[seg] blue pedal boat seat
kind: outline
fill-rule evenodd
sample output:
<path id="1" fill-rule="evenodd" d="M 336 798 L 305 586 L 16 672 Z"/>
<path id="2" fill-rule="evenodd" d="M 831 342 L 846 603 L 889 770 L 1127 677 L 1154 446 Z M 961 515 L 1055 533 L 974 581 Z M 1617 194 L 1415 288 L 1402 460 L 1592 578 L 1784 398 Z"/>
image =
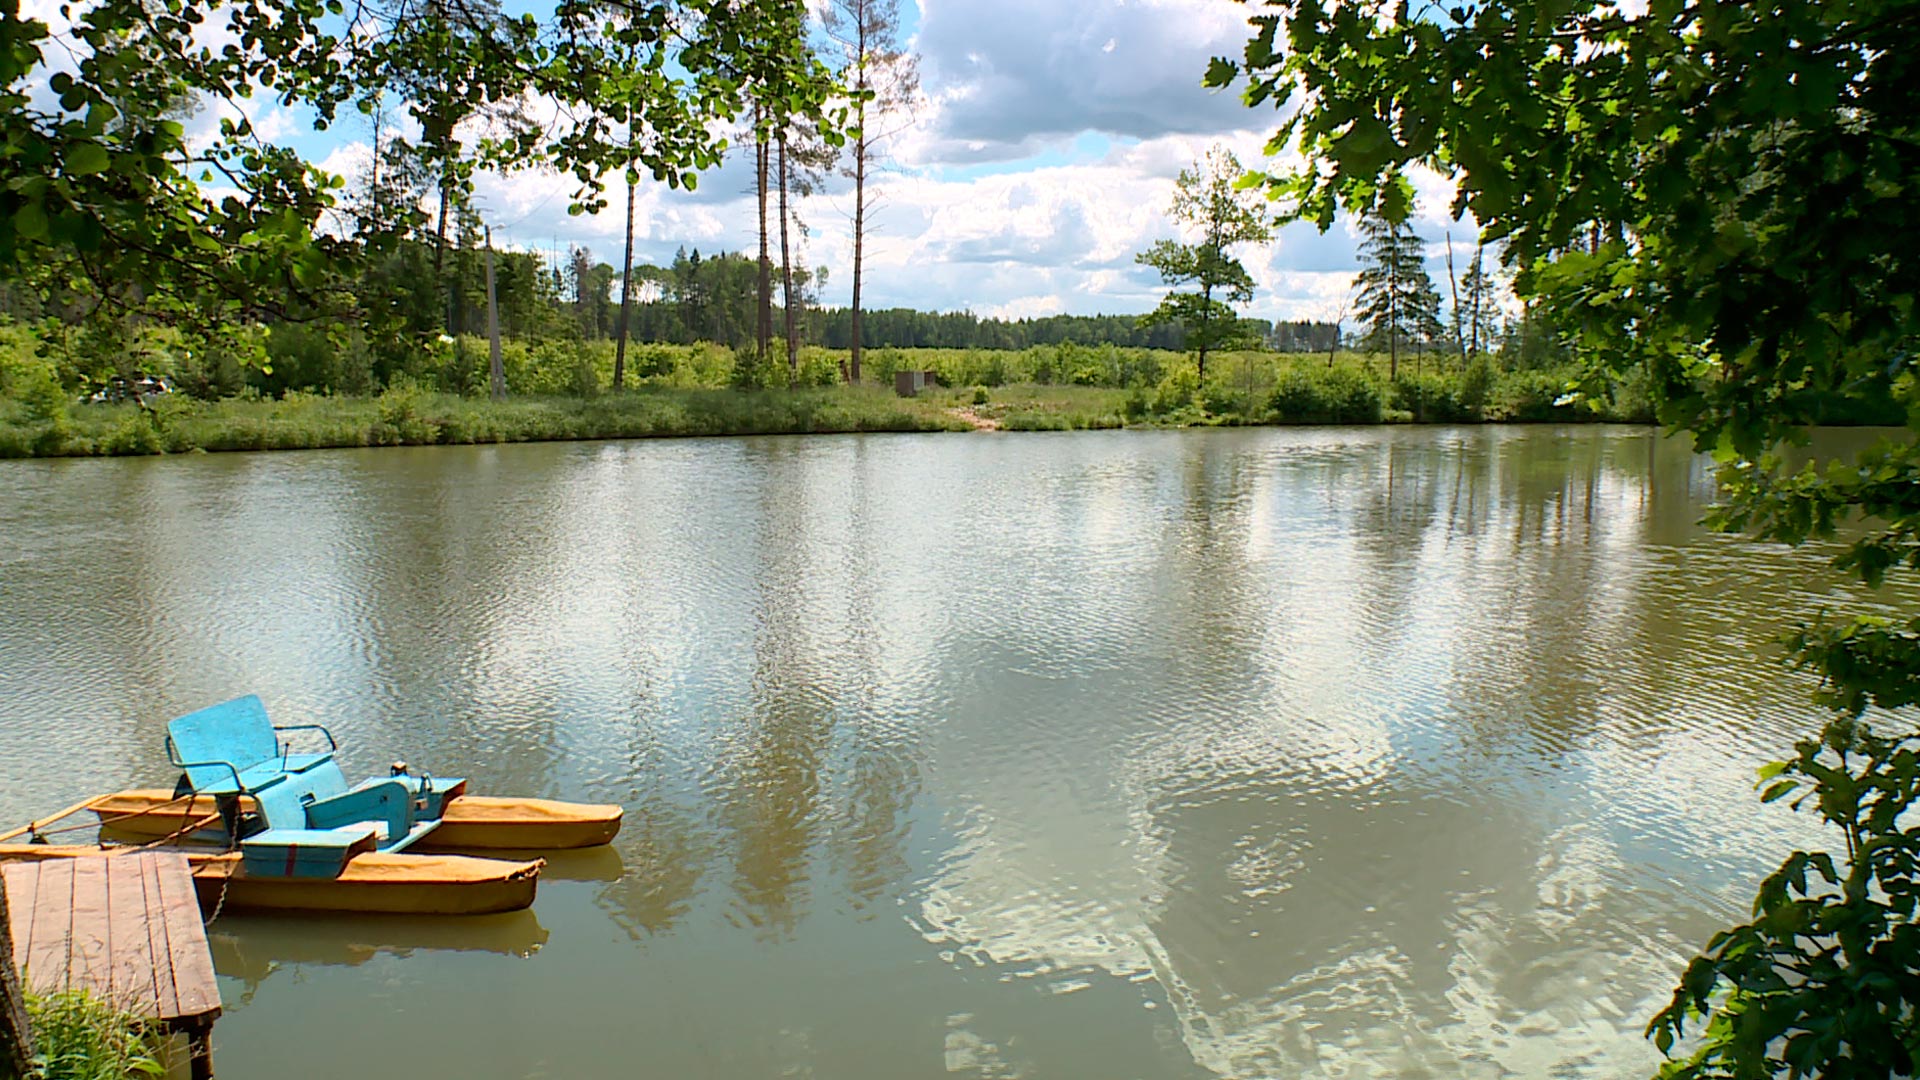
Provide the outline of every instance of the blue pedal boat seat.
<path id="1" fill-rule="evenodd" d="M 369 841 L 379 851 L 401 851 L 436 828 L 446 799 L 465 782 L 404 774 L 367 780 L 350 789 L 334 756 L 337 746 L 329 731 L 317 725 L 273 726 L 261 699 L 252 694 L 172 720 L 167 739 L 170 761 L 183 770 L 185 783 L 196 793 L 231 799 L 244 794 L 253 798 L 264 830 L 240 840 L 249 871 L 286 876 L 333 876 Z M 294 731 L 319 731 L 326 739 L 327 751 L 295 753 L 279 736 Z"/>
<path id="2" fill-rule="evenodd" d="M 267 829 L 241 841 L 242 866 L 249 875 L 330 879 L 339 876 L 352 856 L 377 849 L 378 830 L 369 823 L 330 829 Z"/>

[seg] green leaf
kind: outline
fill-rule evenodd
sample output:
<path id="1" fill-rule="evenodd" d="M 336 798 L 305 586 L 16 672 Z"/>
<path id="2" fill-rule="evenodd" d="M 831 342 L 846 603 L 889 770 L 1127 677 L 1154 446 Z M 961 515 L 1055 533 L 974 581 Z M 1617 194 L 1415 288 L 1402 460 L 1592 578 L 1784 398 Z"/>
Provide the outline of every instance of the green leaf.
<path id="1" fill-rule="evenodd" d="M 37 202 L 27 202 L 16 211 L 13 218 L 13 226 L 16 234 L 23 238 L 31 240 L 42 240 L 48 236 L 48 221 L 43 207 Z"/>
<path id="2" fill-rule="evenodd" d="M 80 143 L 69 148 L 64 165 L 64 170 L 69 176 L 81 177 L 97 174 L 105 171 L 112 165 L 110 155 L 104 147 L 94 143 Z"/>

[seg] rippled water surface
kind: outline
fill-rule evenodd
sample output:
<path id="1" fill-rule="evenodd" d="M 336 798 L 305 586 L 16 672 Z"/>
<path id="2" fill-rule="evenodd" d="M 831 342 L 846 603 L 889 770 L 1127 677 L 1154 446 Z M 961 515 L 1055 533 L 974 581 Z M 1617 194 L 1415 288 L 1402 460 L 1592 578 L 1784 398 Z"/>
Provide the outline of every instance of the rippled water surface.
<path id="1" fill-rule="evenodd" d="M 398 756 L 486 791 L 624 803 L 628 824 L 612 849 L 554 858 L 532 912 L 470 920 L 221 918 L 211 930 L 228 1013 L 214 1030 L 221 1075 L 293 1077 L 1606 1077 L 1645 1074 L 1655 1057 L 1638 1033 L 1691 950 L 1742 908 L 1758 875 L 1810 826 L 1752 797 L 1752 769 L 1812 724 L 1800 686 L 1773 667 L 1775 634 L 1838 593 L 1817 552 L 1785 553 L 1697 529 L 1712 484 L 1704 464 L 1643 430 L 1537 428 L 828 437 L 329 452 L 0 464 L 0 813 L 9 824 L 101 790 L 170 784 L 160 739 L 170 716 L 252 691 L 284 722 L 324 722 L 342 739 L 349 773 L 373 773 Z"/>

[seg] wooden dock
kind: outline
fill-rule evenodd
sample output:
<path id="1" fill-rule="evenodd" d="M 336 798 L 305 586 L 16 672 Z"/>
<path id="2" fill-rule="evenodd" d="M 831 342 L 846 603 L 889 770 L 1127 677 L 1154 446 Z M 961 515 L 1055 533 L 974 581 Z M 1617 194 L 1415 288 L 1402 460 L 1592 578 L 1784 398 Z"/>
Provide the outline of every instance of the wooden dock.
<path id="1" fill-rule="evenodd" d="M 187 857 L 172 853 L 129 854 L 10 862 L 0 865 L 10 917 L 14 956 L 26 988 L 42 995 L 80 988 L 126 1012 L 156 1019 L 168 1032 L 187 1036 L 193 1078 L 212 1077 L 210 1029 L 222 1008 Z"/>

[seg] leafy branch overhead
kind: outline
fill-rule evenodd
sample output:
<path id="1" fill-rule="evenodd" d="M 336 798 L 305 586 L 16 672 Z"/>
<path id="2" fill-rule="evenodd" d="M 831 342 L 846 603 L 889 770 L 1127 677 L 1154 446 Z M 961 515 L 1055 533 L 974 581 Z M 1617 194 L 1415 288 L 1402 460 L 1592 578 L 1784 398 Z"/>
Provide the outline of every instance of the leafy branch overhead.
<path id="1" fill-rule="evenodd" d="M 555 168 L 575 177 L 579 209 L 599 209 L 603 173 L 639 170 L 673 186 L 691 186 L 725 149 L 724 123 L 748 109 L 751 95 L 777 92 L 780 108 L 840 137 L 831 74 L 785 33 L 798 3 L 735 4 L 727 0 L 574 0 L 546 20 L 502 14 L 489 0 L 403 0 L 355 5 L 350 24 L 341 0 L 183 0 L 159 6 L 144 0 L 108 0 L 67 9 L 72 24 L 55 47 L 46 22 L 22 16 L 18 0 L 0 0 L 0 263 L 14 276 L 55 266 L 111 303 L 137 305 L 152 314 L 217 308 L 242 316 L 319 304 L 351 252 L 321 228 L 342 183 L 261 138 L 243 121 L 225 121 L 210 146 L 190 141 L 171 103 L 203 100 L 241 107 L 256 95 L 305 110 L 322 129 L 349 111 L 374 115 L 390 96 L 402 101 L 421 132 L 414 152 L 447 200 L 461 201 L 476 169 Z M 532 103 L 551 101 L 553 118 L 536 123 Z"/>

